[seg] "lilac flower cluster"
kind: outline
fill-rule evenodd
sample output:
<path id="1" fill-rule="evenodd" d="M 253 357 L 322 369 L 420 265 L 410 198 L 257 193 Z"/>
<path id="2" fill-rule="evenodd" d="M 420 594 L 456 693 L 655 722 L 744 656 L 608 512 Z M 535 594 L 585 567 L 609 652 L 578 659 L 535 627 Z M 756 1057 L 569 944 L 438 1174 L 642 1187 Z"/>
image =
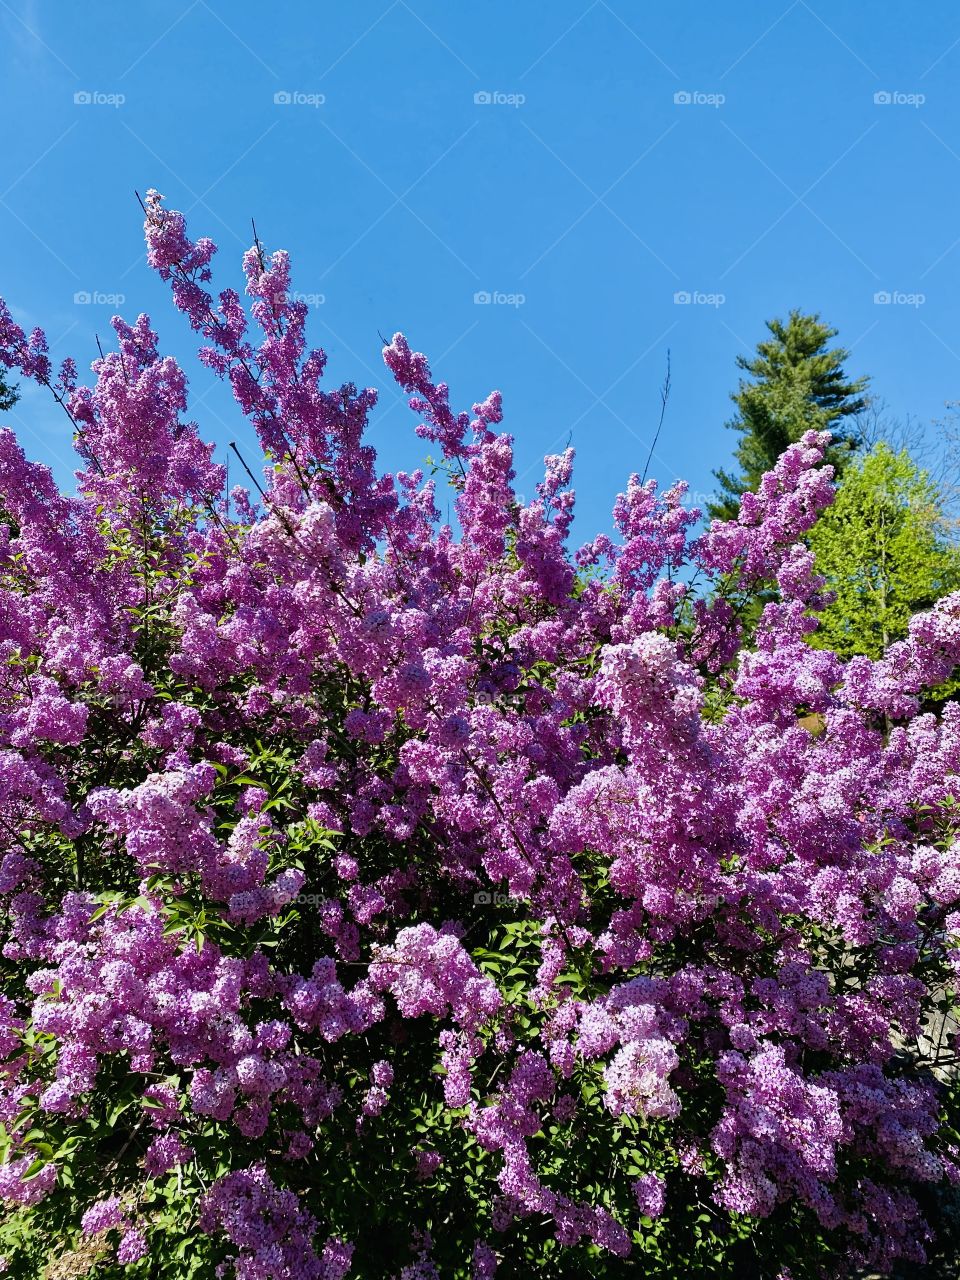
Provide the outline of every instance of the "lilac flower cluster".
<path id="1" fill-rule="evenodd" d="M 238 1280 L 341 1280 L 349 1272 L 353 1247 L 335 1236 L 328 1239 L 317 1253 L 312 1246 L 318 1223 L 299 1204 L 297 1196 L 289 1190 L 278 1189 L 262 1166 L 254 1166 L 248 1170 L 232 1173 L 219 1180 L 204 1199 L 200 1217 L 201 1226 L 207 1231 L 220 1230 L 238 1250 L 232 1269 Z"/>

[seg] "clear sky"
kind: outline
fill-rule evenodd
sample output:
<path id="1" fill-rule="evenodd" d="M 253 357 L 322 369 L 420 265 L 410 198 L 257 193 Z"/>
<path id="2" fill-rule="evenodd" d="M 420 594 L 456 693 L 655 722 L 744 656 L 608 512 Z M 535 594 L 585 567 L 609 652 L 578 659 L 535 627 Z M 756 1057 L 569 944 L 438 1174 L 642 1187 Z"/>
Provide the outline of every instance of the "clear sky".
<path id="1" fill-rule="evenodd" d="M 697 493 L 711 490 L 711 468 L 727 461 L 736 437 L 724 430 L 737 357 L 762 337 L 764 320 L 795 307 L 822 312 L 852 350 L 849 372 L 868 374 L 893 413 L 931 420 L 960 392 L 960 113 L 960 7 L 938 0 L 921 5 L 815 0 L 637 3 L 620 0 L 278 0 L 273 5 L 247 0 L 0 0 L 5 137 L 0 196 L 0 288 L 20 322 L 46 328 L 56 357 L 73 354 L 83 370 L 109 336 L 109 315 L 151 313 L 165 348 L 184 360 L 191 376 L 192 412 L 222 457 L 234 437 L 253 455 L 250 435 L 223 390 L 192 362 L 196 342 L 143 261 L 141 215 L 133 193 L 154 185 L 220 246 L 218 284 L 237 286 L 252 215 L 265 246 L 290 250 L 296 290 L 311 297 L 311 339 L 328 350 L 330 379 L 383 387 L 371 434 L 386 467 L 413 466 L 425 453 L 398 392 L 385 376 L 377 333 L 401 329 L 450 385 L 458 408 L 500 387 L 517 448 L 520 491 L 530 497 L 543 454 L 574 442 L 581 536 L 608 525 L 610 502 L 631 470 L 643 471 L 659 412 L 658 390 L 670 349 L 674 388 L 651 470 L 663 483 L 683 475 Z M 32 389 L 10 415 L 29 452 L 71 484 L 69 422 Z"/>

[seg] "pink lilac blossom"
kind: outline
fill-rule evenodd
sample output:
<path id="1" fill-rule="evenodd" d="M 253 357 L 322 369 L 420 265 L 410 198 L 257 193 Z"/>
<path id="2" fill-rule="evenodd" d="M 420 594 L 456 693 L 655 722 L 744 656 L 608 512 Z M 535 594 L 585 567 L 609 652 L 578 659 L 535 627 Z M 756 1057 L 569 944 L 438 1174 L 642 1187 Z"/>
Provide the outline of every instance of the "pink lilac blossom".
<path id="1" fill-rule="evenodd" d="M 659 1217 L 663 1213 L 666 1203 L 666 1186 L 664 1180 L 657 1174 L 651 1173 L 644 1175 L 632 1184 L 632 1189 L 641 1214 L 652 1219 Z"/>
<path id="2" fill-rule="evenodd" d="M 124 1232 L 117 1249 L 117 1260 L 120 1264 L 127 1265 L 134 1263 L 146 1256 L 149 1250 L 146 1238 L 142 1231 L 134 1227 Z"/>

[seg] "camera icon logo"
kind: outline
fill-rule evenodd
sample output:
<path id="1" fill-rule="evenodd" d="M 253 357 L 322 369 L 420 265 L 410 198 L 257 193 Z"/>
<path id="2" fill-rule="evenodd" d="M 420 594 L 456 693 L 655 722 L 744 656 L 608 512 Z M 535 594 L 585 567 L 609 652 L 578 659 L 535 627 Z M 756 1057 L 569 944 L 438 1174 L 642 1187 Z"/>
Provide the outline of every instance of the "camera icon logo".
<path id="1" fill-rule="evenodd" d="M 673 296 L 674 304 L 679 305 L 687 305 L 691 303 L 691 295 L 689 291 L 676 291 Z"/>
<path id="2" fill-rule="evenodd" d="M 892 94 L 888 91 L 879 91 L 874 93 L 873 100 L 876 105 L 889 105 L 892 101 Z"/>
<path id="3" fill-rule="evenodd" d="M 892 300 L 890 292 L 883 290 L 874 293 L 873 300 L 875 305 L 886 305 L 890 304 Z"/>
<path id="4" fill-rule="evenodd" d="M 474 896 L 473 900 L 475 905 L 490 905 L 492 902 L 492 894 L 487 891 L 478 891 Z"/>
<path id="5" fill-rule="evenodd" d="M 82 290 L 74 293 L 73 300 L 75 305 L 89 305 L 91 302 L 91 296 L 90 291 Z"/>
<path id="6" fill-rule="evenodd" d="M 279 91 L 274 94 L 273 99 L 275 105 L 290 105 L 292 102 L 292 94 L 288 91 Z"/>
<path id="7" fill-rule="evenodd" d="M 473 298 L 474 304 L 481 305 L 486 305 L 491 303 L 492 297 L 489 291 L 481 290 L 474 293 Z"/>
<path id="8" fill-rule="evenodd" d="M 679 91 L 674 93 L 673 100 L 675 105 L 689 105 L 692 101 L 692 94 L 688 91 Z"/>
<path id="9" fill-rule="evenodd" d="M 75 105 L 90 105 L 92 102 L 92 95 L 90 91 L 79 91 L 74 93 L 73 100 Z"/>
<path id="10" fill-rule="evenodd" d="M 488 91 L 479 91 L 473 94 L 473 100 L 476 105 L 488 105 L 492 103 L 492 94 Z"/>

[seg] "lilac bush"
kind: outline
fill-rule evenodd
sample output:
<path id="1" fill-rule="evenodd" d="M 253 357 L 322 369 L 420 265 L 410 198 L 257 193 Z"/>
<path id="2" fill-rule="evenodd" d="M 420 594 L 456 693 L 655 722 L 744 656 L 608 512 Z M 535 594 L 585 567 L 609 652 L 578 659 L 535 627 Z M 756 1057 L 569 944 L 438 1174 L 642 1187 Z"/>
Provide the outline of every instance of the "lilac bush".
<path id="1" fill-rule="evenodd" d="M 498 392 L 462 413 L 399 333 L 382 353 L 438 459 L 424 470 L 382 474 L 364 434 L 375 391 L 323 385 L 325 354 L 305 344 L 306 305 L 291 300 L 288 256 L 255 245 L 243 258 L 248 304 L 232 289 L 211 293 L 212 241 L 189 239 L 184 219 L 152 191 L 145 202 L 148 257 L 202 343 L 199 360 L 229 382 L 264 451 L 248 489 L 233 488 L 187 413 L 187 379 L 144 317 L 113 321 L 117 347 L 94 362 L 92 387 L 0 309 L 0 361 L 48 388 L 69 416 L 81 465 L 72 497 L 0 431 L 2 955 L 0 1009 L 0 1255 L 10 1276 L 236 1277 L 240 1280 L 655 1275 L 822 1277 L 922 1262 L 931 1237 L 926 1210 L 960 1175 L 950 1019 L 960 962 L 960 703 L 925 713 L 924 694 L 960 666 L 960 594 L 943 599 L 879 660 L 841 660 L 807 642 L 826 599 L 804 536 L 833 496 L 824 434 L 791 446 L 732 521 L 701 528 L 684 490 L 630 478 L 613 511 L 616 531 L 571 548 L 572 451 L 548 458 L 533 501 L 519 500 Z M 456 527 L 440 523 L 437 485 L 455 491 Z M 759 595 L 769 601 L 748 631 L 742 621 Z"/>

